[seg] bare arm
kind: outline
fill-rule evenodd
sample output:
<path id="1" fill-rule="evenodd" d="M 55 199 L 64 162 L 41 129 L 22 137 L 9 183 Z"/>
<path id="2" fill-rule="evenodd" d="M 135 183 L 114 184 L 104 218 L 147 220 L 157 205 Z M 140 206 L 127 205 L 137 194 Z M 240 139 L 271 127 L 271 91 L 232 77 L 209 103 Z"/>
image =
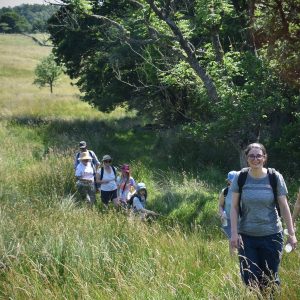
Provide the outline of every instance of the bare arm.
<path id="1" fill-rule="evenodd" d="M 294 208 L 293 212 L 292 219 L 293 224 L 295 224 L 297 218 L 300 212 L 300 188 L 299 190 L 296 202 Z"/>
<path id="2" fill-rule="evenodd" d="M 221 191 L 221 193 L 219 195 L 219 216 L 222 217 L 223 215 L 224 208 L 225 204 L 225 200 L 223 191 Z"/>
<path id="3" fill-rule="evenodd" d="M 297 244 L 297 240 L 296 238 L 294 229 L 291 215 L 289 207 L 286 196 L 279 196 L 278 199 L 278 201 L 280 209 L 281 214 L 285 222 L 286 226 L 287 227 L 289 236 L 288 237 L 288 241 L 291 245 L 293 249 L 295 248 Z"/>
<path id="4" fill-rule="evenodd" d="M 239 246 L 239 239 L 237 226 L 238 222 L 239 208 L 239 193 L 233 192 L 232 195 L 231 211 L 230 215 L 231 223 L 231 239 L 230 244 L 231 242 L 231 247 L 236 248 L 240 247 Z"/>

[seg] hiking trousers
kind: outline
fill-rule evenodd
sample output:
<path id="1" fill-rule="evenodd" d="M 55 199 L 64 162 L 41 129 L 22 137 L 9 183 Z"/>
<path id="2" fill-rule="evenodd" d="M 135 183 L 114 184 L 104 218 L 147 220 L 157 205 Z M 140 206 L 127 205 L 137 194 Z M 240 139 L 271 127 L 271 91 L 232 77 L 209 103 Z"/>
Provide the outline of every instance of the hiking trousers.
<path id="1" fill-rule="evenodd" d="M 260 288 L 264 288 L 271 285 L 280 285 L 280 282 L 278 274 L 279 266 L 281 260 L 283 247 L 283 234 L 281 232 L 276 234 L 265 236 L 249 236 L 242 234 L 241 235 L 243 246 L 239 248 L 239 252 L 240 270 L 242 278 L 245 284 L 249 286 L 257 286 Z"/>
<path id="2" fill-rule="evenodd" d="M 77 187 L 79 194 L 80 200 L 88 203 L 91 205 L 95 204 L 96 198 L 95 191 L 95 185 L 93 181 L 92 183 L 88 183 L 86 184 L 82 183 L 78 183 L 77 186 Z"/>

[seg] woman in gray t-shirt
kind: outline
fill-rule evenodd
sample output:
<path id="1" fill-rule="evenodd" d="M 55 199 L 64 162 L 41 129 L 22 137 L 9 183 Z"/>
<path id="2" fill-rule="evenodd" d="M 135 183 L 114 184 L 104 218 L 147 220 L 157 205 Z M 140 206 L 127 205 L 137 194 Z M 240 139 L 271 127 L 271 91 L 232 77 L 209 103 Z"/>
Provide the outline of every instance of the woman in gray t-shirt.
<path id="1" fill-rule="evenodd" d="M 243 280 L 247 285 L 264 289 L 273 283 L 280 284 L 278 272 L 283 246 L 282 224 L 277 210 L 273 191 L 267 169 L 264 166 L 267 160 L 267 154 L 264 146 L 258 143 L 254 143 L 249 145 L 245 151 L 249 168 L 246 179 L 240 196 L 239 175 L 235 177 L 231 187 L 233 193 L 232 197 L 231 214 L 231 246 L 239 250 L 240 269 Z M 290 210 L 287 201 L 287 189 L 281 173 L 275 172 L 277 187 L 276 189 L 277 199 L 281 214 L 286 224 L 289 234 L 288 241 L 294 249 L 297 243 L 293 226 Z M 238 215 L 240 218 L 238 227 Z"/>

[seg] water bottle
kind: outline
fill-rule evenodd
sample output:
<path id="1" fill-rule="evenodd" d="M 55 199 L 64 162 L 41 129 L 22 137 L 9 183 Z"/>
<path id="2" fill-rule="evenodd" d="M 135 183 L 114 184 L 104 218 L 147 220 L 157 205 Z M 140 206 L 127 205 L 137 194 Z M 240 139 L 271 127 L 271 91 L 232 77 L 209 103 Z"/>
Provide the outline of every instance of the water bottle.
<path id="1" fill-rule="evenodd" d="M 224 211 L 223 210 L 221 221 L 222 221 L 222 225 L 223 227 L 227 227 L 228 225 L 226 212 Z"/>
<path id="2" fill-rule="evenodd" d="M 285 245 L 284 249 L 286 253 L 290 253 L 293 249 L 290 243 L 289 243 Z"/>

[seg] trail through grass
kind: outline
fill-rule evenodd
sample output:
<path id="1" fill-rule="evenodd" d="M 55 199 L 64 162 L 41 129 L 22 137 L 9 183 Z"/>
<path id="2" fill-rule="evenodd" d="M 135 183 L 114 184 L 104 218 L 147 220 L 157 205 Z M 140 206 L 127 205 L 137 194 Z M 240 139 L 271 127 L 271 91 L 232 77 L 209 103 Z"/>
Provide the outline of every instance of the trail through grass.
<path id="1" fill-rule="evenodd" d="M 228 256 L 228 242 L 219 229 L 219 221 L 216 214 L 218 192 L 222 186 L 224 175 L 211 167 L 193 173 L 178 168 L 162 158 L 159 132 L 146 131 L 134 126 L 139 121 L 133 112 L 129 113 L 120 108 L 110 114 L 100 113 L 88 104 L 79 100 L 80 93 L 65 76 L 51 95 L 48 89 L 39 89 L 33 85 L 33 71 L 40 58 L 49 54 L 50 48 L 35 45 L 30 38 L 16 35 L 0 35 L 0 103 L 1 107 L 0 138 L 2 144 L 0 154 L 0 299 L 257 299 L 257 295 L 244 288 L 239 276 L 237 258 Z M 152 223 L 143 223 L 132 216 L 110 210 L 104 211 L 97 196 L 97 205 L 92 209 L 74 204 L 73 156 L 79 141 L 84 139 L 99 157 L 108 153 L 114 157 L 114 165 L 130 162 L 135 180 L 146 182 L 149 192 L 149 207 L 164 215 Z M 277 299 L 299 299 L 300 263 L 298 250 L 288 255 L 284 254 L 281 271 L 282 293 Z"/>

